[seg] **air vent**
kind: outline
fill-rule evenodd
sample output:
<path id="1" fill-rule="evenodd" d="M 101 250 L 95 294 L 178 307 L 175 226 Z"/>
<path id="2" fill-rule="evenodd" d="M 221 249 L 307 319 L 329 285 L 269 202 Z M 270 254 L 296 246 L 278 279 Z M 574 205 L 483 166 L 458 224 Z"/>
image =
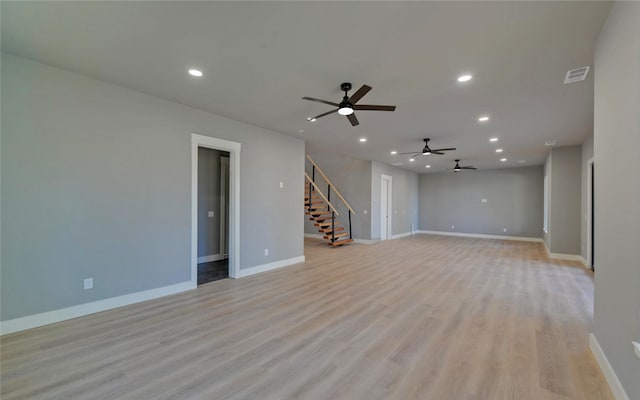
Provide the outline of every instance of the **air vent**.
<path id="1" fill-rule="evenodd" d="M 570 70 L 567 72 L 565 77 L 564 84 L 572 83 L 581 81 L 585 80 L 590 70 L 590 66 L 584 66 L 586 67 L 575 68 L 577 69 Z"/>
<path id="2" fill-rule="evenodd" d="M 545 141 L 545 146 L 552 146 L 556 145 L 556 140 L 547 140 L 549 141 Z"/>

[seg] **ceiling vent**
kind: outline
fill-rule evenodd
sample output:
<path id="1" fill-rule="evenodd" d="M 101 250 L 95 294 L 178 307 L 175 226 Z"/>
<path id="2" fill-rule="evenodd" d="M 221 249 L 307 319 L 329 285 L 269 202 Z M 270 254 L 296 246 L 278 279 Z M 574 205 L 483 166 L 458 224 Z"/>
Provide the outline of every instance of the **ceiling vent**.
<path id="1" fill-rule="evenodd" d="M 572 83 L 581 81 L 585 80 L 590 70 L 590 66 L 584 66 L 586 67 L 582 67 L 570 70 L 567 72 L 565 77 L 564 84 Z"/>
<path id="2" fill-rule="evenodd" d="M 549 141 L 545 141 L 545 146 L 552 146 L 556 145 L 556 140 L 547 140 Z"/>

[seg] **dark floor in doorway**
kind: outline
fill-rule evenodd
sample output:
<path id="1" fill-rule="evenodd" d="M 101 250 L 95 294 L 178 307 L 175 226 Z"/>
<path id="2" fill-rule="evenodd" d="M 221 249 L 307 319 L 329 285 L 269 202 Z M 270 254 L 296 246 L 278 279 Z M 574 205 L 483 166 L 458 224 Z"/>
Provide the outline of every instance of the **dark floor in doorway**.
<path id="1" fill-rule="evenodd" d="M 228 278 L 228 259 L 222 260 L 202 263 L 198 264 L 198 285 L 222 279 Z"/>

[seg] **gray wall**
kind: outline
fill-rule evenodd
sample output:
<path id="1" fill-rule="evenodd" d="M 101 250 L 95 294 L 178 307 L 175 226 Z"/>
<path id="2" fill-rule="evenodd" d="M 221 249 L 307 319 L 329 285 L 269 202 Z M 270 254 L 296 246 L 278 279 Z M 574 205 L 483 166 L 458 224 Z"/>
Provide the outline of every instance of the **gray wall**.
<path id="1" fill-rule="evenodd" d="M 640 340 L 640 179 L 637 174 L 640 169 L 640 75 L 640 2 L 615 2 L 598 38 L 594 65 L 595 89 L 594 127 L 596 219 L 595 255 L 596 256 L 594 334 L 630 399 L 640 399 L 640 360 L 634 355 L 630 340 Z"/>
<path id="2" fill-rule="evenodd" d="M 553 253 L 580 255 L 581 228 L 581 161 L 582 155 L 581 146 L 568 146 L 551 149 L 551 171 L 550 192 L 548 248 Z"/>
<path id="3" fill-rule="evenodd" d="M 371 161 L 362 160 L 336 154 L 318 153 L 311 153 L 311 157 L 343 196 L 356 213 L 352 218 L 353 237 L 360 239 L 370 239 L 371 225 L 370 213 L 371 191 Z M 337 200 L 336 196 L 332 195 L 331 201 L 340 214 L 338 218 L 343 226 L 348 227 L 348 212 L 342 201 Z M 318 230 L 309 219 L 305 217 L 305 233 L 319 234 Z M 327 188 L 326 183 L 319 173 L 316 173 L 316 181 L 326 196 Z M 311 177 L 311 164 L 307 161 L 306 170 Z"/>
<path id="4" fill-rule="evenodd" d="M 304 141 L 150 96 L 145 94 L 3 53 L 2 58 L 2 144 L 1 148 L 2 198 L 1 319 L 6 320 L 187 281 L 190 277 L 191 173 L 191 132 L 242 143 L 240 181 L 240 268 L 245 268 L 303 255 L 303 220 L 299 212 L 303 199 Z M 94 290 L 82 290 L 82 279 L 94 277 Z M 264 248 L 270 248 L 269 257 L 264 256 Z"/>
<path id="5" fill-rule="evenodd" d="M 392 177 L 392 208 L 393 212 L 392 221 L 392 235 L 396 235 L 411 232 L 411 225 L 415 231 L 418 225 L 418 174 L 378 162 L 372 162 L 371 185 L 371 191 L 372 195 L 370 200 L 371 208 L 371 239 L 380 239 L 381 235 L 381 209 L 380 205 L 381 201 L 381 175 L 387 175 Z"/>
<path id="6" fill-rule="evenodd" d="M 588 178 L 589 176 L 588 171 L 589 167 L 588 160 L 594 157 L 594 139 L 592 134 L 583 144 L 581 151 L 581 222 L 581 254 L 587 262 L 588 252 L 587 246 L 588 232 L 587 214 L 588 212 Z"/>
<path id="7" fill-rule="evenodd" d="M 221 201 L 222 193 L 220 185 L 220 169 L 221 156 L 229 156 L 230 153 L 207 148 L 198 148 L 198 257 L 217 255 L 220 253 L 221 218 L 223 210 L 221 210 Z M 208 216 L 208 211 L 213 211 L 215 216 L 211 217 Z M 229 178 L 227 169 L 227 184 Z"/>
<path id="8" fill-rule="evenodd" d="M 539 166 L 462 172 L 457 173 L 449 172 L 422 174 L 420 178 L 420 201 L 419 224 L 420 230 L 445 231 L 452 231 L 451 225 L 455 226 L 455 232 L 541 238 L 543 231 L 543 168 Z M 488 200 L 483 204 L 482 199 Z"/>

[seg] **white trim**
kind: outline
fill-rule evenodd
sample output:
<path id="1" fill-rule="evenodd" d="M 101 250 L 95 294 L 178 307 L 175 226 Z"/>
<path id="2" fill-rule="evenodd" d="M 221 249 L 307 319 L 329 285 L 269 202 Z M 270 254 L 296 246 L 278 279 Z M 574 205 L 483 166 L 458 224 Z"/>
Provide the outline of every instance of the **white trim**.
<path id="1" fill-rule="evenodd" d="M 411 236 L 412 234 L 412 232 L 406 232 L 404 233 L 396 234 L 391 236 L 391 239 L 396 239 L 404 237 Z"/>
<path id="2" fill-rule="evenodd" d="M 482 234 L 467 233 L 459 232 L 437 231 L 425 230 L 418 230 L 414 233 L 421 234 L 430 234 L 434 235 L 455 236 L 464 237 L 483 238 L 487 239 L 510 240 L 517 241 L 540 242 L 545 242 L 542 238 L 527 237 L 509 236 L 498 235 Z"/>
<path id="3" fill-rule="evenodd" d="M 229 203 L 229 277 L 234 278 L 239 277 L 240 265 L 240 235 L 239 231 L 240 223 L 240 158 L 241 144 L 239 143 L 191 133 L 192 153 L 192 198 L 191 233 L 191 282 L 197 286 L 197 210 L 198 176 L 198 147 L 203 147 L 226 151 L 230 153 L 230 169 L 229 174 L 230 178 Z"/>
<path id="4" fill-rule="evenodd" d="M 95 313 L 154 299 L 190 290 L 195 289 L 196 285 L 191 281 L 179 283 L 167 286 L 124 295 L 69 307 L 28 316 L 0 322 L 0 333 L 3 335 L 21 331 L 80 317 Z"/>
<path id="5" fill-rule="evenodd" d="M 614 370 L 610 364 L 606 356 L 593 333 L 591 333 L 589 337 L 589 346 L 594 357 L 599 365 L 616 400 L 629 400 L 629 398 L 625 391 Z"/>
<path id="6" fill-rule="evenodd" d="M 215 254 L 213 255 L 198 257 L 197 261 L 199 263 L 197 264 L 209 262 L 222 260 L 228 257 L 222 254 Z"/>
<path id="7" fill-rule="evenodd" d="M 244 269 L 240 269 L 239 273 L 238 278 L 245 277 L 256 274 L 280 268 L 288 266 L 305 262 L 305 256 L 299 256 L 291 258 L 277 261 L 252 267 Z"/>
<path id="8" fill-rule="evenodd" d="M 587 268 L 591 267 L 591 263 L 593 251 L 592 246 L 592 231 L 591 233 L 593 223 L 592 218 L 593 213 L 592 210 L 593 205 L 592 202 L 592 193 L 593 189 L 592 184 L 592 167 L 594 164 L 594 159 L 593 157 L 587 160 L 587 255 L 586 259 L 584 263 Z M 595 267 L 595 259 L 593 264 Z"/>
<path id="9" fill-rule="evenodd" d="M 584 257 L 582 257 L 582 255 L 571 254 L 559 253 L 552 253 L 547 246 L 546 242 L 543 241 L 544 247 L 548 257 L 551 259 L 557 259 L 564 260 L 577 261 L 581 262 L 586 268 L 586 263 Z"/>
<path id="10" fill-rule="evenodd" d="M 393 217 L 392 196 L 392 176 L 382 174 L 381 177 L 380 217 L 380 240 L 387 240 L 392 239 L 392 221 Z M 384 181 L 388 181 L 387 190 L 387 199 L 383 202 L 384 185 Z M 385 211 L 387 216 L 386 223 L 383 215 Z M 383 204 L 386 204 L 387 210 L 383 210 Z"/>

